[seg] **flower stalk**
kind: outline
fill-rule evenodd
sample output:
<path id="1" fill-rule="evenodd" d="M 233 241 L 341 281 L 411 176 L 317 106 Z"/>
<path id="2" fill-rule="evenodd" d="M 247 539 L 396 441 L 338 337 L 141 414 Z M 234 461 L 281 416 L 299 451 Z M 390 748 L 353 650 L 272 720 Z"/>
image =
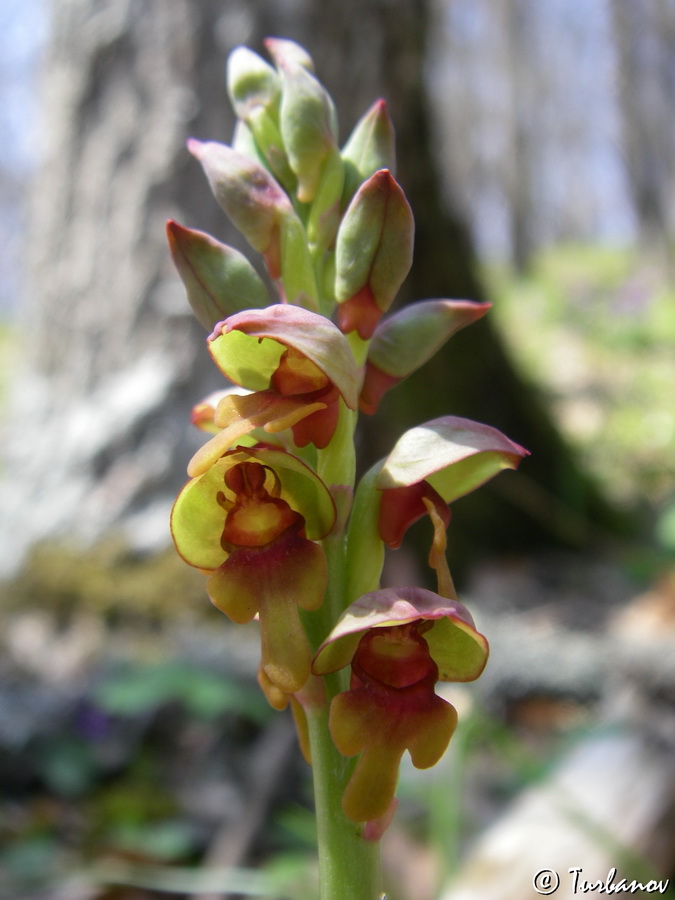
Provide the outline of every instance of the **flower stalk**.
<path id="1" fill-rule="evenodd" d="M 480 675 L 488 659 L 488 643 L 457 596 L 445 553 L 451 503 L 507 468 L 515 469 L 528 452 L 491 427 L 448 415 L 405 432 L 387 457 L 357 480 L 356 435 L 359 413 L 374 414 L 383 395 L 424 364 L 451 336 L 486 313 L 489 305 L 441 298 L 421 301 L 390 315 L 389 310 L 412 262 L 414 215 L 396 179 L 393 128 L 382 99 L 368 110 L 340 149 L 336 110 L 306 51 L 289 40 L 266 41 L 271 63 L 246 47 L 237 48 L 228 59 L 227 87 L 238 119 L 232 146 L 191 140 L 188 147 L 203 167 L 217 201 L 263 262 L 276 293 L 273 298 L 248 258 L 208 235 L 169 221 L 167 232 L 172 257 L 197 319 L 210 332 L 206 346 L 223 379 L 220 389 L 194 406 L 191 422 L 210 436 L 188 464 L 189 479 L 174 503 L 171 519 L 173 540 L 183 560 L 205 573 L 207 596 L 235 624 L 257 619 L 260 631 L 259 685 L 272 707 L 292 709 L 303 753 L 313 769 L 322 900 L 380 900 L 379 841 L 395 813 L 399 762 L 405 752 L 420 769 L 436 764 L 452 736 L 458 715 L 435 691 L 438 681 L 471 681 Z M 428 562 L 437 575 L 437 592 L 414 586 L 382 586 L 385 547 L 400 547 L 409 526 L 422 516 L 430 519 L 432 535 Z"/>

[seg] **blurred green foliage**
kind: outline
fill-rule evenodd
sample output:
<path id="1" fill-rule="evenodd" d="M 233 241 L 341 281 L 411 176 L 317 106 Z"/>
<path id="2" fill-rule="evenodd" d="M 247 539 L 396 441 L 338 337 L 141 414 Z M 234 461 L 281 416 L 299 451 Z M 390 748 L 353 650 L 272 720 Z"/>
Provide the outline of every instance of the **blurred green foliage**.
<path id="1" fill-rule="evenodd" d="M 244 716 L 259 724 L 263 724 L 270 716 L 269 708 L 257 687 L 223 677 L 222 673 L 204 670 L 183 662 L 170 660 L 152 664 L 130 666 L 103 681 L 94 689 L 92 699 L 101 710 L 112 715 L 134 715 L 152 712 L 160 706 L 172 703 L 180 703 L 188 713 L 198 718 L 212 719 L 230 713 Z"/>
<path id="2" fill-rule="evenodd" d="M 561 428 L 577 449 L 583 463 L 611 499 L 626 506 L 641 505 L 661 523 L 655 534 L 665 550 L 675 552 L 675 533 L 671 522 L 675 513 L 675 405 L 672 394 L 675 383 L 675 288 L 663 261 L 637 250 L 586 246 L 561 246 L 540 254 L 524 274 L 494 267 L 485 269 L 490 293 L 495 301 L 494 316 L 526 375 L 544 392 Z"/>

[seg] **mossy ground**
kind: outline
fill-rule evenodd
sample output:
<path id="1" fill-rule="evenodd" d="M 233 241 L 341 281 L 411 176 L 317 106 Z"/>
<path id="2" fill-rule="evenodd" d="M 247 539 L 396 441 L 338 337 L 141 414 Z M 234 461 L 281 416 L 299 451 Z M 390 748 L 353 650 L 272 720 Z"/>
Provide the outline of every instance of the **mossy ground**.
<path id="1" fill-rule="evenodd" d="M 138 555 L 129 551 L 122 540 L 110 538 L 86 550 L 60 542 L 48 542 L 36 546 L 15 578 L 1 588 L 5 609 L 14 611 L 39 607 L 64 615 L 81 611 L 107 616 L 118 616 L 151 620 L 183 615 L 191 611 L 197 614 L 204 604 L 204 579 L 197 571 L 187 566 L 177 555 L 172 547 L 155 555 Z"/>

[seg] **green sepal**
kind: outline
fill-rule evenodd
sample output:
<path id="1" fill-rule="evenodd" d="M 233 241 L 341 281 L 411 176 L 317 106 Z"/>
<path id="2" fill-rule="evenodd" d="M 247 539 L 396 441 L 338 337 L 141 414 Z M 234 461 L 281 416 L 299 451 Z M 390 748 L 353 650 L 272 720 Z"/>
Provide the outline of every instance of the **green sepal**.
<path id="1" fill-rule="evenodd" d="M 377 485 L 381 490 L 410 486 L 426 480 L 447 504 L 469 493 L 505 469 L 515 469 L 529 452 L 490 426 L 454 416 L 445 416 L 409 430 L 402 435 L 385 461 L 377 480 Z"/>
<path id="2" fill-rule="evenodd" d="M 292 454 L 280 449 L 265 447 L 244 448 L 239 446 L 218 458 L 203 474 L 190 480 L 184 487 L 175 501 L 171 516 L 171 531 L 178 552 L 189 565 L 208 571 L 216 570 L 228 556 L 220 545 L 225 515 L 217 497 L 223 490 L 225 473 L 240 462 L 256 461 L 276 472 L 280 485 L 280 497 L 304 517 L 307 537 L 311 540 L 319 540 L 329 533 L 335 522 L 335 506 L 329 490 L 310 467 Z"/>
<path id="3" fill-rule="evenodd" d="M 336 671 L 350 664 L 361 638 L 370 629 L 403 625 L 420 620 L 433 623 L 424 633 L 431 657 L 438 668 L 438 680 L 453 682 L 467 682 L 477 679 L 485 667 L 489 653 L 488 640 L 477 630 L 469 610 L 458 601 L 442 597 L 434 592 L 419 587 L 406 586 L 372 591 L 360 597 L 345 610 L 315 655 L 312 668 L 315 673 L 321 675 Z"/>
<path id="4" fill-rule="evenodd" d="M 197 319 L 206 329 L 211 330 L 217 322 L 238 311 L 252 307 L 265 307 L 269 302 L 269 295 L 264 283 L 246 257 L 238 251 L 218 241 L 206 233 L 184 227 L 171 220 L 167 224 L 167 234 L 171 255 L 179 275 L 186 289 L 189 302 Z"/>
<path id="5" fill-rule="evenodd" d="M 262 310 L 247 310 L 227 319 L 209 339 L 209 349 L 216 364 L 227 377 L 245 387 L 257 390 L 267 386 L 285 347 L 292 347 L 316 365 L 337 388 L 349 408 L 356 409 L 361 381 L 361 374 L 355 364 L 347 340 L 335 325 L 325 317 L 296 306 L 277 304 Z M 270 342 L 276 343 L 276 351 Z"/>

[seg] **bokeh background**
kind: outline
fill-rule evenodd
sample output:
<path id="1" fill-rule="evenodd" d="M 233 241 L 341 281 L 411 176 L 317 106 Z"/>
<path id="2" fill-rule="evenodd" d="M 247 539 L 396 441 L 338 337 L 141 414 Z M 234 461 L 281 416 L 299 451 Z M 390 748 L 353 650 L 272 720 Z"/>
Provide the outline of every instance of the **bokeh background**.
<path id="1" fill-rule="evenodd" d="M 535 895 L 532 878 L 544 867 L 560 873 L 559 898 L 575 896 L 574 879 L 604 881 L 611 869 L 642 882 L 675 877 L 675 295 L 672 252 L 675 220 L 675 0 L 4 0 L 0 14 L 0 735 L 0 896 L 18 900 L 144 900 L 148 898 L 317 897 L 311 786 L 288 720 L 267 709 L 255 686 L 257 636 L 210 609 L 201 578 L 177 560 L 169 541 L 168 513 L 199 435 L 188 426 L 190 405 L 220 385 L 164 247 L 164 221 L 171 217 L 246 250 L 211 196 L 199 167 L 185 150 L 186 137 L 230 141 L 233 122 L 223 79 L 226 55 L 241 42 L 260 52 L 267 34 L 304 43 L 338 106 L 342 140 L 374 98 L 386 98 L 397 129 L 398 175 L 417 217 L 415 262 L 397 303 L 444 296 L 492 301 L 493 311 L 392 394 L 359 432 L 363 466 L 384 455 L 403 429 L 448 412 L 493 424 L 533 452 L 518 473 L 508 473 L 453 507 L 448 556 L 461 593 L 493 645 L 490 666 L 477 684 L 447 691 L 462 721 L 444 761 L 428 773 L 402 767 L 399 814 L 382 842 L 390 900 L 516 900 Z M 426 582 L 423 524 L 385 566 L 387 583 Z"/>

